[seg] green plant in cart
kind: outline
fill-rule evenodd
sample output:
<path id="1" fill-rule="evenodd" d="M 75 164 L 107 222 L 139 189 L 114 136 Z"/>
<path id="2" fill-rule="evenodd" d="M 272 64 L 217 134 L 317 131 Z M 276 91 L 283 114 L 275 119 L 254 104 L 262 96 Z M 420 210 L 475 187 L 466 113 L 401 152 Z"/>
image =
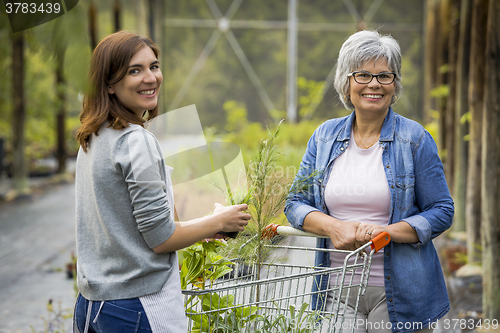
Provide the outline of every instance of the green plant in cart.
<path id="1" fill-rule="evenodd" d="M 272 242 L 267 238 L 260 237 L 269 223 L 286 223 L 282 211 L 286 200 L 290 192 L 308 191 L 318 173 L 311 172 L 302 180 L 292 183 L 295 174 L 284 174 L 277 163 L 281 156 L 276 141 L 281 125 L 274 131 L 268 131 L 267 137 L 261 140 L 255 159 L 249 163 L 246 174 L 247 188 L 231 188 L 226 182 L 226 186 L 216 186 L 226 193 L 227 204 L 231 205 L 245 203 L 249 206 L 248 211 L 252 216 L 252 220 L 236 239 L 232 239 L 227 242 L 215 241 L 198 243 L 182 252 L 181 284 L 184 290 L 191 284 L 194 290 L 186 301 L 186 312 L 192 325 L 191 332 L 215 332 L 219 333 L 240 332 L 295 332 L 300 333 L 313 332 L 320 314 L 310 315 L 305 302 L 298 311 L 292 305 L 287 314 L 273 315 L 258 307 L 259 302 L 264 296 L 258 283 L 252 293 L 252 298 L 257 306 L 247 306 L 237 303 L 234 296 L 230 295 L 223 296 L 205 288 L 207 280 L 211 280 L 210 287 L 213 287 L 214 281 L 223 276 L 223 272 L 231 271 L 234 265 L 225 258 L 237 258 L 240 263 L 247 264 L 253 268 L 255 282 L 260 280 L 260 269 L 263 263 L 270 260 L 269 255 L 271 250 L 266 245 Z"/>
<path id="2" fill-rule="evenodd" d="M 274 223 L 283 225 L 287 223 L 283 211 L 285 203 L 290 194 L 302 192 L 309 192 L 315 177 L 319 176 L 320 172 L 312 170 L 302 178 L 292 182 L 296 175 L 295 168 L 293 174 L 288 167 L 285 171 L 278 164 L 283 155 L 280 151 L 277 141 L 283 125 L 281 121 L 274 131 L 268 130 L 266 137 L 261 140 L 255 158 L 248 163 L 246 172 L 248 185 L 246 189 L 238 189 L 232 190 L 228 188 L 226 192 L 227 204 L 247 203 L 249 207 L 248 211 L 252 217 L 251 221 L 235 240 L 231 240 L 228 247 L 223 250 L 224 255 L 230 258 L 239 258 L 257 267 L 257 279 L 260 279 L 259 273 L 262 263 L 269 258 L 270 249 L 266 246 L 271 242 L 268 238 L 262 236 L 269 224 Z"/>
<path id="3" fill-rule="evenodd" d="M 282 314 L 265 316 L 261 316 L 256 320 L 262 323 L 261 324 L 258 329 L 253 332 L 255 333 L 265 333 L 269 332 L 278 333 L 311 333 L 315 332 L 319 329 L 321 321 L 324 319 L 320 311 L 307 311 L 309 304 L 304 303 L 297 310 L 293 304 L 289 306 L 289 316 Z"/>
<path id="4" fill-rule="evenodd" d="M 222 297 L 215 293 L 206 292 L 208 293 L 195 293 L 187 299 L 185 304 L 186 312 L 193 324 L 191 332 L 227 332 L 230 327 L 235 329 L 230 332 L 238 332 L 249 322 L 253 321 L 256 317 L 257 307 L 253 306 L 234 305 L 234 295 L 226 295 Z M 185 249 L 179 251 L 180 261 L 183 263 L 180 271 L 181 289 L 188 289 L 188 285 L 194 290 L 203 291 L 206 287 L 208 281 L 211 288 L 216 280 L 232 272 L 233 268 L 233 263 L 218 253 L 220 249 L 226 247 L 227 243 L 223 240 L 208 239 L 199 242 Z M 201 311 L 196 311 L 196 309 L 201 309 Z"/>
<path id="5" fill-rule="evenodd" d="M 253 265 L 257 265 L 257 280 L 260 263 L 262 264 L 270 251 L 265 246 L 270 240 L 259 237 L 269 223 L 284 223 L 284 217 L 282 213 L 291 181 L 293 175 L 283 174 L 282 169 L 277 167 L 277 162 L 281 156 L 276 140 L 280 130 L 281 122 L 275 131 L 268 131 L 266 137 L 260 141 L 256 157 L 248 163 L 246 173 L 247 189 L 227 189 L 226 193 L 227 203 L 232 204 L 247 203 L 249 207 L 248 211 L 252 217 L 251 221 L 235 240 L 230 242 L 230 247 L 224 250 L 225 255 L 231 258 L 237 257 Z"/>
<path id="6" fill-rule="evenodd" d="M 258 317 L 257 312 L 258 308 L 255 306 L 234 305 L 234 295 L 226 295 L 221 297 L 215 293 L 209 293 L 202 295 L 198 295 L 197 299 L 201 304 L 202 313 L 188 309 L 188 315 L 193 323 L 191 333 L 204 332 L 218 333 L 241 332 L 246 331 L 247 326 L 254 321 Z"/>
<path id="7" fill-rule="evenodd" d="M 193 285 L 200 289 L 205 289 L 206 282 L 210 281 L 212 286 L 216 280 L 232 271 L 232 263 L 217 252 L 228 244 L 223 240 L 211 239 L 207 239 L 196 243 L 188 248 L 179 251 L 179 260 L 182 264 L 181 269 L 181 288 L 185 290 L 189 284 Z"/>

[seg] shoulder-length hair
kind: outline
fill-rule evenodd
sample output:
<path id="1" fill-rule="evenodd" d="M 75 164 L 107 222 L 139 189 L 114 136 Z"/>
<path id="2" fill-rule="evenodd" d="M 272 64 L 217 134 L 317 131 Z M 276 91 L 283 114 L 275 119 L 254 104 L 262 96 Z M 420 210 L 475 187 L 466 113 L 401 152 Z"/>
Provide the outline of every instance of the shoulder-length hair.
<path id="1" fill-rule="evenodd" d="M 397 41 L 391 35 L 381 35 L 378 31 L 370 30 L 364 30 L 353 34 L 345 41 L 340 50 L 337 65 L 334 86 L 342 102 L 347 109 L 355 109 L 349 98 L 345 97 L 349 95 L 349 74 L 357 70 L 371 60 L 385 59 L 390 70 L 396 74 L 395 83 L 395 96 L 399 97 L 403 88 L 401 82 L 401 65 L 402 59 L 400 47 Z"/>
<path id="2" fill-rule="evenodd" d="M 133 33 L 122 31 L 107 36 L 99 43 L 92 54 L 89 75 L 89 89 L 83 100 L 83 105 L 80 117 L 81 125 L 77 132 L 76 138 L 85 152 L 89 149 L 91 134 L 98 134 L 99 129 L 104 122 L 109 121 L 109 127 L 115 129 L 121 129 L 129 126 L 129 123 L 141 125 L 146 121 L 138 116 L 119 101 L 115 94 L 108 94 L 108 88 L 123 79 L 126 74 L 131 59 L 135 53 L 144 47 L 150 47 L 158 59 L 159 49 L 149 38 Z M 148 115 L 147 120 L 154 118 L 158 113 L 158 105 L 153 109 L 147 111 Z"/>

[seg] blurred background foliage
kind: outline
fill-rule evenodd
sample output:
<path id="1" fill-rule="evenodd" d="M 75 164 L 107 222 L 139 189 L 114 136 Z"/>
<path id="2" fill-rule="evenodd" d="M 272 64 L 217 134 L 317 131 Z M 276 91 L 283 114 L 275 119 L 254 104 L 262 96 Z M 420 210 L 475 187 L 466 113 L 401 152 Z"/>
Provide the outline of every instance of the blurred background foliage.
<path id="1" fill-rule="evenodd" d="M 231 28 L 233 33 L 275 107 L 268 112 L 227 39 L 222 35 L 178 107 L 196 104 L 206 135 L 226 136 L 228 140 L 240 144 L 246 157 L 264 135 L 267 126 L 273 127 L 279 120 L 286 117 L 287 35 L 288 1 L 253 0 L 242 2 L 232 18 L 237 21 L 285 22 L 284 27 L 275 29 Z M 148 35 L 151 19 L 146 2 L 128 0 L 114 1 L 98 1 L 83 0 L 70 12 L 50 22 L 26 31 L 25 64 L 26 142 L 27 161 L 54 156 L 56 144 L 56 111 L 58 107 L 57 89 L 66 89 L 66 147 L 69 156 L 75 156 L 78 148 L 73 136 L 79 124 L 78 117 L 85 88 L 91 50 L 89 31 L 89 7 L 95 6 L 97 14 L 97 41 L 115 31 L 113 17 L 116 4 L 120 5 L 120 28 Z M 320 95 L 325 79 L 334 66 L 339 49 L 344 40 L 359 28 L 343 1 L 312 0 L 298 2 L 298 19 L 303 28 L 299 28 L 298 37 L 297 96 L 298 124 L 284 124 L 279 140 L 284 149 L 299 160 L 306 143 L 313 130 L 324 120 L 348 114 L 339 101 L 333 88 L 328 89 L 322 101 Z M 203 49 L 216 30 L 216 20 L 205 0 L 166 0 L 162 9 L 165 21 L 187 19 L 213 21 L 213 27 L 184 27 L 168 26 L 156 35 L 155 42 L 162 48 L 163 91 L 161 97 L 162 113 L 167 111 Z M 395 111 L 422 122 L 422 46 L 424 5 L 419 1 L 384 0 L 368 26 L 393 35 L 401 44 L 403 55 L 403 83 L 406 91 L 395 106 Z M 1 13 L 0 34 L 0 66 L 2 78 L 0 82 L 0 136 L 6 140 L 6 163 L 10 164 L 12 111 L 10 29 L 5 13 Z M 63 55 L 65 82 L 63 87 L 57 87 L 55 73 L 59 53 Z M 359 14 L 363 16 L 373 4 L 373 0 L 352 0 Z M 223 15 L 230 7 L 233 0 L 214 0 Z M 306 26 L 310 24 L 339 24 L 339 28 L 315 30 Z M 310 106 L 315 101 L 320 103 L 313 113 Z"/>
<path id="2" fill-rule="evenodd" d="M 339 49 L 346 38 L 358 29 L 343 1 L 312 0 L 298 2 L 298 19 L 301 24 L 344 24 L 335 31 L 310 31 L 305 28 L 299 28 L 298 39 L 298 103 L 302 117 L 312 101 L 308 99 L 313 91 L 317 92 L 335 64 Z M 247 106 L 249 120 L 266 124 L 274 121 L 262 102 L 226 38 L 221 37 L 183 101 L 183 105 L 196 104 L 203 124 L 223 129 L 225 125 L 223 107 L 224 101 L 235 100 Z M 419 0 L 406 2 L 386 0 L 380 6 L 368 27 L 378 29 L 383 33 L 390 34 L 400 42 L 403 53 L 403 80 L 405 94 L 395 107 L 398 113 L 422 121 L 422 63 L 423 5 Z M 233 28 L 232 31 L 277 110 L 286 111 L 287 29 L 241 29 Z M 169 106 L 215 28 L 167 27 L 165 38 L 166 52 L 163 70 L 166 77 L 164 98 Z M 262 20 L 267 22 L 286 21 L 288 13 L 287 1 L 275 1 L 254 0 L 243 1 L 232 20 Z M 167 1 L 166 19 L 198 19 L 213 20 L 214 18 L 204 0 Z M 347 112 L 340 103 L 334 89 L 329 89 L 316 111 L 311 118 L 326 119 L 343 115 Z M 361 16 L 369 9 L 373 1 L 353 1 Z M 233 0 L 216 1 L 221 13 L 225 14 Z M 344 27 L 351 24 L 350 30 Z"/>
<path id="3" fill-rule="evenodd" d="M 56 112 L 60 107 L 61 102 L 57 97 L 57 92 L 61 89 L 65 91 L 68 114 L 66 121 L 66 145 L 70 156 L 75 156 L 78 149 L 74 136 L 79 124 L 78 116 L 81 108 L 82 94 L 85 90 L 91 50 L 85 33 L 87 29 L 86 13 L 83 7 L 78 6 L 71 11 L 57 19 L 35 28 L 30 29 L 25 32 L 26 43 L 24 65 L 25 74 L 24 87 L 26 121 L 25 126 L 26 156 L 30 171 L 34 171 L 36 160 L 54 156 L 56 141 Z M 0 84 L 0 136 L 6 140 L 6 165 L 10 164 L 11 160 L 12 119 L 16 116 L 12 111 L 12 78 L 11 33 L 7 18 L 2 16 L 0 28 L 0 64 L 2 78 Z M 68 84 L 58 85 L 56 81 L 56 68 L 60 62 Z M 58 58 L 58 54 L 63 54 L 63 58 Z"/>
<path id="4" fill-rule="evenodd" d="M 5 164 L 15 164 L 13 179 L 26 179 L 25 164 L 29 165 L 31 174 L 36 171 L 36 160 L 57 157 L 60 173 L 65 171 L 65 156 L 74 157 L 79 149 L 74 137 L 86 84 L 91 51 L 102 38 L 118 30 L 128 30 L 151 36 L 161 50 L 160 61 L 164 78 L 160 101 L 160 113 L 192 104 L 196 105 L 207 141 L 229 141 L 240 145 L 246 162 L 253 158 L 260 140 L 283 118 L 287 118 L 288 20 L 288 0 L 80 0 L 77 6 L 64 16 L 23 32 L 24 57 L 13 58 L 14 50 L 20 53 L 19 33 L 12 34 L 5 11 L 0 11 L 0 142 L 4 141 Z M 401 44 L 403 94 L 394 106 L 395 112 L 422 123 L 435 138 L 456 209 L 453 226 L 454 241 L 467 242 L 468 265 L 483 264 L 485 274 L 483 297 L 486 318 L 500 318 L 500 273 L 496 262 L 500 227 L 497 210 L 500 192 L 490 186 L 499 179 L 500 151 L 498 108 L 500 73 L 498 55 L 500 0 L 297 0 L 298 27 L 297 48 L 297 120 L 282 124 L 277 142 L 283 154 L 278 166 L 298 167 L 308 139 L 316 127 L 326 119 L 348 115 L 327 79 L 332 74 L 341 44 L 354 32 L 368 28 L 392 35 Z M 13 87 L 13 65 L 24 61 L 23 102 Z M 269 98 L 265 104 L 255 86 L 255 76 Z M 27 120 L 15 122 L 23 110 Z M 231 11 L 230 21 L 219 19 Z M 26 186 L 27 181 L 19 181 L 19 190 Z M 253 82 L 248 74 L 249 68 L 255 75 Z M 482 254 L 475 249 L 482 243 Z"/>

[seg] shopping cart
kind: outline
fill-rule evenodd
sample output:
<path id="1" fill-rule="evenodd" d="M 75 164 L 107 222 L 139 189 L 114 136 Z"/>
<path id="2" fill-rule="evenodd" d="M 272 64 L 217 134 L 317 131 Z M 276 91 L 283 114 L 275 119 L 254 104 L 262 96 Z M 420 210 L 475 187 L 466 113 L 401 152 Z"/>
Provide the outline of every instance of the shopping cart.
<path id="1" fill-rule="evenodd" d="M 190 333 L 205 332 L 227 333 L 232 332 L 344 332 L 345 327 L 344 319 L 347 307 L 340 302 L 354 294 L 355 298 L 354 313 L 357 312 L 360 296 L 364 294 L 367 285 L 373 254 L 389 243 L 390 239 L 389 234 L 382 233 L 355 251 L 348 251 L 284 245 L 265 245 L 275 251 L 292 251 L 293 255 L 308 255 L 316 251 L 337 252 L 346 255 L 343 267 L 323 268 L 305 265 L 295 265 L 271 261 L 258 264 L 251 264 L 238 259 L 233 261 L 234 268 L 232 277 L 217 280 L 210 288 L 202 289 L 191 288 L 183 291 Z M 262 235 L 266 237 L 279 235 L 284 236 L 296 236 L 319 237 L 320 236 L 289 227 L 270 224 Z M 313 311 L 311 307 L 314 293 L 324 296 L 326 291 L 333 293 L 331 308 Z M 312 284 L 329 278 L 327 290 L 313 292 Z"/>

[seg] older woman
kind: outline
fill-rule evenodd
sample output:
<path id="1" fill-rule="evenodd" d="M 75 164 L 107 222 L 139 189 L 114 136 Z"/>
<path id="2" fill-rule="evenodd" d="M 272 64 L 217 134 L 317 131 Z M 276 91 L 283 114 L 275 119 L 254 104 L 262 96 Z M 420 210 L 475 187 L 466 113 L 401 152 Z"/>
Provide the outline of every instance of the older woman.
<path id="1" fill-rule="evenodd" d="M 354 332 L 401 332 L 430 331 L 429 325 L 446 314 L 449 309 L 448 295 L 438 257 L 432 240 L 450 227 L 454 212 L 453 202 L 450 196 L 435 142 L 430 134 L 419 124 L 393 112 L 391 106 L 401 93 L 401 53 L 398 43 L 390 36 L 383 36 L 375 31 L 360 31 L 347 38 L 340 51 L 334 85 L 345 107 L 354 110 L 348 117 L 328 120 L 315 131 L 308 143 L 297 179 L 311 179 L 309 192 L 290 193 L 285 210 L 289 222 L 296 228 L 329 237 L 318 240 L 317 247 L 354 250 L 384 230 L 390 234 L 392 243 L 374 257 L 366 294 L 360 300 Z M 326 267 L 342 266 L 344 257 L 317 251 L 316 265 Z M 328 309 L 333 301 L 331 294 L 320 293 L 312 306 L 317 309 Z M 325 290 L 328 286 L 328 277 L 317 278 L 314 290 Z M 353 318 L 355 314 L 347 307 L 347 318 Z M 344 303 L 351 305 L 356 299 L 342 299 Z"/>

